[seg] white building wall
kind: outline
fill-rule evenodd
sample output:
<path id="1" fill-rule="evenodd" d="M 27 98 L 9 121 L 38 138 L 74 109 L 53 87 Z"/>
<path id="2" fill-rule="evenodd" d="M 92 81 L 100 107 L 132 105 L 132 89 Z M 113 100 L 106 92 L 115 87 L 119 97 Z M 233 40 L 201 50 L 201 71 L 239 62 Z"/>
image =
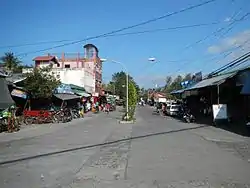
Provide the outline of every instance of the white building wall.
<path id="1" fill-rule="evenodd" d="M 93 71 L 87 68 L 52 68 L 51 74 L 52 74 L 63 83 L 68 84 L 73 84 L 85 88 L 87 92 L 92 93 L 92 94 L 95 93 L 95 74 L 93 74 Z M 33 69 L 32 68 L 30 69 L 23 69 L 23 73 L 27 73 L 32 72 Z"/>
<path id="2" fill-rule="evenodd" d="M 61 80 L 62 83 L 69 84 L 73 84 L 85 88 L 87 92 L 93 93 L 95 89 L 95 78 L 90 74 L 83 68 L 79 68 L 67 69 L 63 68 L 65 69 L 52 69 L 53 72 L 56 78 Z"/>

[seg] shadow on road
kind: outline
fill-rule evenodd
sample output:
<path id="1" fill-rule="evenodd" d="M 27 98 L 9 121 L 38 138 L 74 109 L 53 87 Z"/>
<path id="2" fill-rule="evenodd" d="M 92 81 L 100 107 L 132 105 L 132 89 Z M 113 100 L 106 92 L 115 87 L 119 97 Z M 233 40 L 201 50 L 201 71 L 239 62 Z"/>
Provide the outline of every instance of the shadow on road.
<path id="1" fill-rule="evenodd" d="M 207 125 L 201 125 L 203 126 L 199 126 L 190 128 L 186 128 L 182 129 L 174 130 L 163 132 L 153 133 L 137 136 L 125 138 L 113 141 L 106 142 L 97 144 L 89 145 L 78 147 L 68 149 L 52 152 L 42 154 L 26 157 L 21 158 L 17 159 L 9 160 L 0 162 L 0 165 L 4 165 L 14 163 L 20 162 L 33 159 L 49 156 L 54 155 L 70 152 L 80 150 L 89 149 L 101 146 L 109 145 L 126 141 L 134 140 L 144 138 L 160 135 L 164 135 L 167 134 L 180 132 L 192 130 L 208 127 Z"/>

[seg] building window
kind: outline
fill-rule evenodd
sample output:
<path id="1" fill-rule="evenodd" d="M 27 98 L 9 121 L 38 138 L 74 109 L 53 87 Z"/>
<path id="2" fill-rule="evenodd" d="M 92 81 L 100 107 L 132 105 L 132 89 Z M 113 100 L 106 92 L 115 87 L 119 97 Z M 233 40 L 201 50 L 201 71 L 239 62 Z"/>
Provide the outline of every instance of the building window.
<path id="1" fill-rule="evenodd" d="M 61 64 L 57 63 L 57 67 L 60 67 L 60 65 Z"/>
<path id="2" fill-rule="evenodd" d="M 65 64 L 65 68 L 70 68 L 70 64 Z"/>

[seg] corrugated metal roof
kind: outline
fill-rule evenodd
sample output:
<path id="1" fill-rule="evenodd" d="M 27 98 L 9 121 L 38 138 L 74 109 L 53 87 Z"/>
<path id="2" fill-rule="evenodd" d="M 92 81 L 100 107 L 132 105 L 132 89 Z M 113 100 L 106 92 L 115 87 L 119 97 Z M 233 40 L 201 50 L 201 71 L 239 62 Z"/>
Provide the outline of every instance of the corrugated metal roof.
<path id="1" fill-rule="evenodd" d="M 232 72 L 234 73 L 229 73 L 221 75 L 216 76 L 211 78 L 205 79 L 197 83 L 191 87 L 186 89 L 186 90 L 190 90 L 202 88 L 206 87 L 211 86 L 217 85 L 223 83 L 225 80 L 234 76 L 238 73 L 236 72 Z"/>
<path id="2" fill-rule="evenodd" d="M 244 70 L 245 69 L 250 68 L 250 59 L 248 59 L 238 64 L 236 64 L 236 65 L 229 68 L 222 72 L 221 73 L 231 72 L 236 71 Z"/>
<path id="3" fill-rule="evenodd" d="M 183 93 L 186 89 L 185 87 L 185 89 L 175 90 L 170 93 L 171 94 L 179 94 Z"/>
<path id="4" fill-rule="evenodd" d="M 79 99 L 80 97 L 76 95 L 72 94 L 54 94 L 54 96 L 62 100 L 66 100 Z"/>
<path id="5" fill-rule="evenodd" d="M 11 83 L 17 83 L 22 81 L 26 79 L 27 78 L 22 75 L 24 74 L 13 74 L 13 75 L 6 77 L 6 80 Z"/>

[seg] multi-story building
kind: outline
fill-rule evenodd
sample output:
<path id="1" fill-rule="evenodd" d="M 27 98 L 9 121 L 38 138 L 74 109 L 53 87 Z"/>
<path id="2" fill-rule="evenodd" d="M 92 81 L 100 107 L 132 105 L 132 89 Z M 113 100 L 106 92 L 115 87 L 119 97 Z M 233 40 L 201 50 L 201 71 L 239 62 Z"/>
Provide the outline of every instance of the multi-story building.
<path id="1" fill-rule="evenodd" d="M 84 46 L 84 53 L 71 53 L 53 54 L 49 54 L 46 56 L 39 56 L 33 59 L 35 62 L 35 67 L 44 67 L 52 65 L 52 73 L 56 78 L 61 80 L 62 83 L 69 84 L 73 84 L 78 86 L 83 87 L 89 92 L 93 94 L 100 93 L 101 86 L 102 80 L 102 63 L 98 55 L 98 51 L 97 47 L 92 44 L 88 44 Z M 26 69 L 23 71 L 26 72 L 30 70 Z"/>

